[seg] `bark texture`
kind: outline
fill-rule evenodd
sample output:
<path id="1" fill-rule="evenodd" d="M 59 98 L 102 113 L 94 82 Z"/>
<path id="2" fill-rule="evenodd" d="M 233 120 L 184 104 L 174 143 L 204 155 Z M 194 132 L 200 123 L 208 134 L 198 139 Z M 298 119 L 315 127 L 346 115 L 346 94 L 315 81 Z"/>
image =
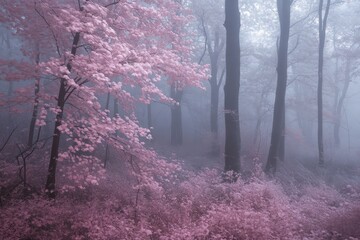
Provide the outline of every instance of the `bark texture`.
<path id="1" fill-rule="evenodd" d="M 225 99 L 224 103 L 225 117 L 225 129 L 226 133 L 225 142 L 225 165 L 224 170 L 225 172 L 232 171 L 236 173 L 240 172 L 240 136 L 239 113 L 239 105 L 238 101 L 239 97 L 240 77 L 240 43 L 239 39 L 240 25 L 240 14 L 238 4 L 238 0 L 225 0 L 225 21 L 224 25 L 226 29 L 226 80 L 224 88 Z"/>

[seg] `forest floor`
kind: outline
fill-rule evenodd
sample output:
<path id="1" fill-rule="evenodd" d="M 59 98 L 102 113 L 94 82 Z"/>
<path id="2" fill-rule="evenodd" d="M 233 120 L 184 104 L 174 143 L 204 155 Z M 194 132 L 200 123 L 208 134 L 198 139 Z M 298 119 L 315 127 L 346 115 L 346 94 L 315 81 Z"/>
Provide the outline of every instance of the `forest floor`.
<path id="1" fill-rule="evenodd" d="M 360 239 L 360 164 L 355 162 L 330 162 L 321 169 L 313 160 L 289 160 L 281 164 L 275 177 L 269 178 L 263 174 L 261 159 L 244 157 L 242 161 L 244 172 L 236 183 L 231 184 L 223 182 L 220 176 L 223 165 L 222 157 L 203 152 L 197 156 L 180 149 L 173 154 L 164 149 L 162 153 L 169 158 L 179 158 L 182 162 L 182 169 L 177 173 L 176 180 L 158 180 L 159 186 L 149 186 L 137 189 L 127 176 L 122 176 L 124 165 L 111 162 L 105 179 L 97 186 L 91 186 L 85 189 L 59 193 L 55 200 L 48 200 L 41 192 L 41 184 L 44 180 L 39 165 L 31 165 L 28 169 L 34 188 L 26 190 L 20 185 L 8 195 L 1 195 L 0 220 L 0 239 L 6 240 L 21 239 L 25 240 L 56 239 L 140 239 L 159 240 L 256 239 L 262 240 L 275 239 L 309 239 L 351 240 Z M 6 177 L 2 172 L 0 178 Z"/>

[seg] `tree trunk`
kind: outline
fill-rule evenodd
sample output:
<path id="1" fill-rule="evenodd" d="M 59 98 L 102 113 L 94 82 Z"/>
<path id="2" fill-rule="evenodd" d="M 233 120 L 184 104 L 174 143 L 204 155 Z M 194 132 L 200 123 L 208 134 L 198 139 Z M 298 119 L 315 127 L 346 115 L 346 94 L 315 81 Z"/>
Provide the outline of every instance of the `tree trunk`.
<path id="1" fill-rule="evenodd" d="M 211 69 L 212 75 L 210 80 L 211 92 L 211 106 L 210 117 L 211 133 L 213 133 L 217 138 L 218 132 L 218 116 L 219 96 L 219 90 L 217 80 L 217 70 L 218 66 L 213 66 L 213 64 L 211 64 Z"/>
<path id="2" fill-rule="evenodd" d="M 323 133 L 323 69 L 324 55 L 324 51 L 326 32 L 326 26 L 330 5 L 330 0 L 327 0 L 327 4 L 326 6 L 324 18 L 322 17 L 323 7 L 323 0 L 320 0 L 319 5 L 319 12 L 318 10 L 319 18 L 319 47 L 318 70 L 318 87 L 317 91 L 318 109 L 318 141 L 319 161 L 319 165 L 323 165 L 325 160 L 324 154 Z"/>
<path id="3" fill-rule="evenodd" d="M 225 21 L 224 25 L 226 29 L 226 80 L 224 88 L 225 99 L 224 103 L 225 121 L 225 163 L 224 170 L 225 172 L 232 171 L 236 173 L 240 172 L 241 165 L 240 162 L 240 145 L 241 147 L 239 116 L 239 103 L 240 71 L 240 43 L 239 39 L 240 27 L 240 14 L 238 4 L 238 0 L 225 0 Z"/>
<path id="4" fill-rule="evenodd" d="M 38 114 L 39 96 L 38 96 L 40 89 L 40 77 L 37 73 L 36 75 L 34 91 L 34 102 L 32 116 L 30 123 L 28 139 L 27 145 L 30 147 L 33 145 L 33 141 L 35 129 L 35 125 Z M 36 64 L 38 67 L 40 60 L 40 53 L 38 52 L 36 56 Z M 38 49 L 37 49 L 38 51 L 40 50 Z M 38 45 L 37 48 L 39 47 Z"/>
<path id="5" fill-rule="evenodd" d="M 119 110 L 118 99 L 116 98 L 114 98 L 114 105 L 113 114 L 114 118 L 118 113 L 119 115 Z"/>
<path id="6" fill-rule="evenodd" d="M 108 163 L 109 157 L 109 145 L 107 139 L 105 142 L 105 152 L 104 163 L 104 167 L 105 169 Z M 109 110 L 110 100 L 110 93 L 109 91 L 107 95 L 105 109 L 108 110 Z M 108 114 L 110 115 L 110 111 Z"/>
<path id="7" fill-rule="evenodd" d="M 224 47 L 224 41 L 221 41 L 220 36 L 219 29 L 215 29 L 214 36 L 214 42 L 213 46 L 208 40 L 208 50 L 210 58 L 211 74 L 210 82 L 211 92 L 211 105 L 210 118 L 211 134 L 212 132 L 217 139 L 218 131 L 218 116 L 219 96 L 219 89 L 223 75 L 223 73 L 218 83 L 218 76 L 219 58 L 222 51 Z"/>
<path id="8" fill-rule="evenodd" d="M 256 123 L 254 132 L 253 145 L 256 145 L 259 138 L 261 141 L 261 135 L 260 137 L 261 131 L 262 120 L 264 116 L 264 115 L 262 112 L 262 108 L 263 102 L 266 97 L 268 88 L 266 87 L 262 89 L 262 93 L 261 94 L 260 99 L 257 106 L 256 107 Z"/>
<path id="9" fill-rule="evenodd" d="M 278 52 L 277 73 L 277 83 L 273 119 L 272 130 L 270 147 L 267 161 L 265 169 L 265 172 L 274 174 L 276 171 L 277 161 L 280 157 L 279 155 L 283 132 L 284 122 L 283 124 L 283 119 L 285 119 L 285 101 L 287 81 L 288 53 L 288 45 L 290 26 L 290 20 L 291 0 L 278 0 L 277 3 L 278 12 L 280 24 L 280 39 Z"/>
<path id="10" fill-rule="evenodd" d="M 286 120 L 285 122 L 286 111 L 285 104 L 284 107 L 282 116 L 281 137 L 279 144 L 279 147 L 278 152 L 279 160 L 283 162 L 285 159 L 285 143 L 286 135 L 285 128 Z"/>
<path id="11" fill-rule="evenodd" d="M 183 92 L 184 91 L 177 89 L 176 85 L 171 85 L 171 98 L 175 100 L 177 103 L 172 106 L 171 111 L 171 145 L 180 145 L 183 143 L 182 124 L 181 103 Z"/>
<path id="12" fill-rule="evenodd" d="M 337 104 L 336 109 L 335 117 L 334 132 L 335 142 L 335 146 L 338 147 L 340 146 L 340 134 L 341 118 L 342 110 L 345 98 L 351 81 L 350 72 L 350 60 L 348 59 L 346 60 L 345 75 L 345 80 L 341 94 L 341 95 Z"/>
<path id="13" fill-rule="evenodd" d="M 60 86 L 57 101 L 57 106 L 60 111 L 56 114 L 56 118 L 54 130 L 53 134 L 49 165 L 48 168 L 48 173 L 45 188 L 47 195 L 51 198 L 55 198 L 55 191 L 56 169 L 59 149 L 61 132 L 58 128 L 61 125 L 63 117 L 63 112 L 65 103 L 66 93 L 66 79 L 61 78 Z M 74 37 L 71 52 L 72 55 L 75 55 L 80 38 L 80 34 L 81 33 L 77 32 Z M 67 67 L 68 71 L 71 72 L 72 65 L 68 62 Z"/>
<path id="14" fill-rule="evenodd" d="M 152 121 L 152 103 L 150 102 L 147 106 L 147 124 L 148 128 L 150 131 L 152 137 L 151 140 L 153 142 L 155 141 L 154 138 L 153 124 Z"/>
<path id="15" fill-rule="evenodd" d="M 334 119 L 334 144 L 337 149 L 340 145 L 340 141 L 339 132 L 340 124 L 338 124 L 338 116 L 337 111 L 340 94 L 340 90 L 338 85 L 339 83 L 339 58 L 340 57 L 336 56 L 335 66 L 335 70 L 334 74 L 335 78 L 334 90 L 335 92 L 333 109 Z M 336 49 L 335 40 L 335 30 L 334 32 L 334 36 L 333 41 L 334 45 L 334 49 Z"/>

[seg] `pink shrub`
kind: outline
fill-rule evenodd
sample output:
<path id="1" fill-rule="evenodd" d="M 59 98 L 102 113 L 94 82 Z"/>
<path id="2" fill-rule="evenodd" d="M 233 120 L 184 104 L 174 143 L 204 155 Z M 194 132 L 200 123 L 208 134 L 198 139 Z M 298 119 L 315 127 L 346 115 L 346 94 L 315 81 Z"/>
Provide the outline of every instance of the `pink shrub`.
<path id="1" fill-rule="evenodd" d="M 54 202 L 37 197 L 23 201 L 14 200 L 1 209 L 0 216 L 1 221 L 0 232 L 3 239 L 19 239 L 23 238 L 46 239 L 145 239 L 174 240 L 267 239 L 356 239 L 359 235 L 358 227 L 359 213 L 358 202 L 340 195 L 336 190 L 324 184 L 316 186 L 304 186 L 300 189 L 292 189 L 296 194 L 286 194 L 280 184 L 273 181 L 254 178 L 246 183 L 241 180 L 233 184 L 223 183 L 219 173 L 214 170 L 207 170 L 196 175 L 192 173 L 184 173 L 182 181 L 169 177 L 157 182 L 157 188 L 145 187 L 137 188 L 135 179 L 125 175 L 107 173 L 106 179 L 95 186 L 82 191 L 63 193 Z"/>

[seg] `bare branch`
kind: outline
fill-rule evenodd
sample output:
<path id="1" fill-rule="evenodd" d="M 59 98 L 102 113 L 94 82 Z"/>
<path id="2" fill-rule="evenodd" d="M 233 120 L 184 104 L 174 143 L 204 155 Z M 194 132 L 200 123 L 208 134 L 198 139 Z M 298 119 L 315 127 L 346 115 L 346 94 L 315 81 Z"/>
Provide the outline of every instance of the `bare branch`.
<path id="1" fill-rule="evenodd" d="M 297 39 L 295 46 L 288 52 L 288 55 L 290 55 L 295 51 L 299 44 L 299 41 L 300 37 L 298 34 Z"/>
<path id="2" fill-rule="evenodd" d="M 0 152 L 5 148 L 9 141 L 11 137 L 15 131 L 17 127 L 16 127 L 14 128 L 13 128 L 6 140 L 3 145 L 0 149 Z"/>
<path id="3" fill-rule="evenodd" d="M 218 88 L 219 89 L 223 81 L 225 73 L 225 66 L 222 71 L 221 76 L 219 80 L 219 82 L 217 86 Z"/>
<path id="4" fill-rule="evenodd" d="M 38 15 L 42 18 L 49 28 L 55 41 L 55 43 L 58 55 L 61 57 L 60 49 L 58 43 L 58 41 L 54 32 L 51 27 L 49 23 L 46 19 L 39 11 L 35 6 L 35 10 Z M 36 1 L 35 4 L 36 6 Z"/>
<path id="5" fill-rule="evenodd" d="M 121 0 L 114 0 L 113 2 L 106 5 L 103 7 L 108 7 L 112 5 L 118 4 L 120 1 Z"/>
<path id="6" fill-rule="evenodd" d="M 200 64 L 204 57 L 207 50 L 207 46 L 208 38 L 204 22 L 204 12 L 203 15 L 201 18 L 201 22 L 203 30 L 203 32 L 205 37 L 204 46 L 204 50 L 200 59 L 199 60 L 198 64 Z"/>

